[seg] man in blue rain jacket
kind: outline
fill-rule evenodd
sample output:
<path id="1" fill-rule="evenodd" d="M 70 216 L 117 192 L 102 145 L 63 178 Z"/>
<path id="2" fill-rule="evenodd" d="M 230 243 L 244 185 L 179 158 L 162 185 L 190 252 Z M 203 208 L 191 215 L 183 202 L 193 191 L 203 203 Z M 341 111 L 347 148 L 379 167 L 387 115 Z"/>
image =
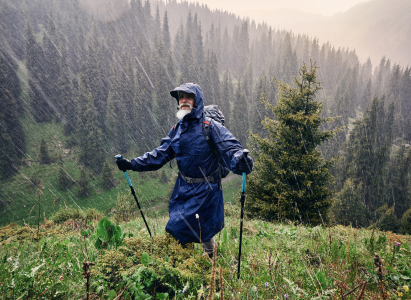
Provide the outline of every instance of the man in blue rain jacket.
<path id="1" fill-rule="evenodd" d="M 211 256 L 214 246 L 214 237 L 224 226 L 224 206 L 220 172 L 217 159 L 206 142 L 202 129 L 204 118 L 204 96 L 200 86 L 194 83 L 185 83 L 175 89 L 169 93 L 177 100 L 179 110 L 176 115 L 180 120 L 170 131 L 167 137 L 163 138 L 159 147 L 150 152 L 129 161 L 125 158 L 116 161 L 121 171 L 131 170 L 140 172 L 157 170 L 175 157 L 177 162 L 179 173 L 169 204 L 169 220 L 165 230 L 182 244 L 201 241 L 205 252 Z M 212 120 L 209 125 L 211 138 L 218 150 L 220 163 L 228 168 L 234 173 L 240 175 L 244 172 L 248 174 L 252 171 L 253 161 L 250 156 L 244 156 L 240 142 L 231 134 L 229 130 L 219 123 Z M 201 232 L 199 226 L 200 220 Z"/>

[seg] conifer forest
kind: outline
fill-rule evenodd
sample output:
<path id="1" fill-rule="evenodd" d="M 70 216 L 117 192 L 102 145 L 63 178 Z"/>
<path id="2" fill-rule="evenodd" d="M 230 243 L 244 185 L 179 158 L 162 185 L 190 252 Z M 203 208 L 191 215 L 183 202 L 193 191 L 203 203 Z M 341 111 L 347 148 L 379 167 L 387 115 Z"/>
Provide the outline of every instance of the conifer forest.
<path id="1" fill-rule="evenodd" d="M 51 168 L 47 145 L 52 141 L 42 140 L 34 158 L 28 148 L 28 129 L 35 124 L 51 124 L 58 127 L 64 137 L 63 149 L 77 149 L 74 159 L 85 181 L 89 175 L 100 177 L 104 172 L 108 189 L 112 184 L 108 178 L 115 153 L 139 155 L 156 147 L 176 122 L 176 106 L 168 92 L 183 82 L 196 82 L 203 88 L 206 104 L 217 104 L 225 116 L 226 126 L 242 143 L 258 152 L 258 146 L 250 136 L 269 138 L 270 126 L 262 124 L 265 118 L 278 119 L 274 107 L 279 103 L 281 82 L 292 86 L 301 66 L 314 66 L 318 87 L 315 98 L 321 105 L 320 118 L 335 118 L 321 124 L 317 129 L 335 132 L 335 136 L 314 145 L 329 166 L 321 172 L 330 173 L 332 179 L 320 181 L 329 191 L 313 198 L 321 207 L 321 218 L 314 212 L 314 223 L 323 222 L 346 225 L 355 224 L 366 227 L 378 222 L 380 228 L 397 232 L 407 229 L 411 215 L 410 175 L 411 103 L 411 67 L 398 65 L 384 56 L 377 65 L 359 61 L 354 49 L 336 48 L 328 42 L 320 44 L 317 38 L 269 27 L 265 24 L 238 17 L 226 11 L 212 10 L 203 4 L 171 1 L 118 0 L 105 2 L 70 0 L 0 0 L 0 22 L 1 146 L 0 171 L 1 184 L 0 214 L 5 215 L 14 210 L 17 197 L 4 187 L 22 173 L 22 168 L 38 163 Z M 278 203 L 278 197 L 269 193 L 264 203 L 251 210 L 269 220 L 285 217 L 307 223 L 311 222 L 309 215 L 302 220 L 296 205 Z M 70 189 L 75 182 L 78 186 L 82 181 L 60 171 L 62 189 Z M 52 160 L 64 169 L 61 153 Z M 304 139 L 302 133 L 291 132 L 296 140 Z M 285 178 L 284 184 L 294 185 Z M 36 185 L 36 178 L 28 178 Z"/>
<path id="2" fill-rule="evenodd" d="M 410 299 L 411 265 L 411 67 L 398 64 L 390 57 L 361 61 L 353 49 L 338 47 L 312 36 L 277 28 L 197 3 L 172 0 L 0 0 L 0 299 L 322 299 Z M 176 123 L 177 102 L 169 93 L 176 87 L 189 82 L 200 84 L 204 94 L 204 105 L 216 104 L 224 115 L 225 125 L 249 152 L 255 164 L 252 173 L 241 176 L 231 173 L 218 184 L 224 195 L 223 221 L 212 253 L 204 253 L 201 243 L 209 224 L 197 214 L 199 242 L 182 245 L 163 229 L 169 220 L 168 207 L 179 170 L 175 158 L 156 171 L 123 173 L 116 167 L 115 154 L 131 159 L 157 148 Z"/>

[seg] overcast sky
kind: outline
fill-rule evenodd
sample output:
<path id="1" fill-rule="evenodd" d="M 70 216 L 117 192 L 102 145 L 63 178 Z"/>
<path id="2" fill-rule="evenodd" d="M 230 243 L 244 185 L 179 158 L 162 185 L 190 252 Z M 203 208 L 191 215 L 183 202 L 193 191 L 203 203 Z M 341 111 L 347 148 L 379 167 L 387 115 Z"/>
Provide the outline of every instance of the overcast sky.
<path id="1" fill-rule="evenodd" d="M 196 1 L 192 0 L 187 0 L 190 2 L 197 2 L 207 4 L 211 9 L 215 8 L 230 11 L 228 12 L 239 13 L 245 10 L 258 9 L 270 10 L 284 8 L 291 8 L 300 10 L 306 12 L 319 14 L 327 16 L 330 16 L 338 12 L 342 12 L 359 3 L 370 1 L 368 0 L 200 0 Z"/>

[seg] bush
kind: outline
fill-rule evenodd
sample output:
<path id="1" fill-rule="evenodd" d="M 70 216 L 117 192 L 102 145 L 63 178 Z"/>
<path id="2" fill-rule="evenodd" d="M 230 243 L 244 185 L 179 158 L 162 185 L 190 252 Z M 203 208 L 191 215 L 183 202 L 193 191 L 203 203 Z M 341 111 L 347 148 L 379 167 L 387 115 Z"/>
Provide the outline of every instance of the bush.
<path id="1" fill-rule="evenodd" d="M 395 214 L 394 206 L 392 206 L 392 207 L 385 211 L 385 212 L 382 216 L 378 221 L 377 223 L 377 227 L 381 230 L 387 231 L 398 232 L 399 228 L 399 223 L 397 218 Z"/>
<path id="2" fill-rule="evenodd" d="M 336 224 L 340 224 L 346 226 L 353 225 L 351 226 L 356 226 L 356 225 L 364 227 L 368 226 L 368 217 L 369 213 L 367 209 L 361 200 L 362 190 L 362 186 L 360 183 L 357 187 L 350 178 L 344 184 L 343 188 L 340 192 L 336 194 L 336 199 L 333 203 L 328 212 L 328 219 L 332 222 L 333 220 Z"/>
<path id="3" fill-rule="evenodd" d="M 122 221 L 128 222 L 132 216 L 134 218 L 137 211 L 137 207 L 135 202 L 134 199 L 131 199 L 131 194 L 120 194 L 120 192 L 117 196 L 116 206 L 116 210 L 117 212 L 115 216 L 115 221 L 118 223 Z M 138 194 L 137 197 L 139 196 Z"/>
<path id="4" fill-rule="evenodd" d="M 81 221 L 87 220 L 98 219 L 98 220 L 102 218 L 102 213 L 101 213 L 97 210 L 93 208 L 89 208 L 85 210 L 81 210 L 78 208 L 68 207 L 66 207 L 59 210 L 53 214 L 50 218 L 50 220 L 54 221 L 54 223 L 59 224 L 71 219 L 76 220 L 83 220 Z"/>
<path id="5" fill-rule="evenodd" d="M 411 208 L 404 213 L 400 221 L 401 228 L 400 231 L 403 234 L 411 234 Z"/>

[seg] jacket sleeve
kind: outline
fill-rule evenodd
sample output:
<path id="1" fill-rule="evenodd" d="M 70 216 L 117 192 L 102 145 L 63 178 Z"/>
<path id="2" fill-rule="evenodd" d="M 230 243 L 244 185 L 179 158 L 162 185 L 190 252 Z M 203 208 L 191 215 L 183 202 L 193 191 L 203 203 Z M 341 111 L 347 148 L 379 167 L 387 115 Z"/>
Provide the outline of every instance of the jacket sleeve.
<path id="1" fill-rule="evenodd" d="M 171 146 L 172 137 L 174 136 L 174 130 L 176 129 L 171 129 L 167 137 L 163 138 L 159 147 L 150 152 L 145 153 L 143 156 L 138 157 L 131 160 L 132 168 L 133 171 L 143 172 L 144 171 L 154 171 L 159 169 L 165 164 L 174 158 L 175 154 Z"/>
<path id="2" fill-rule="evenodd" d="M 227 128 L 217 122 L 211 121 L 210 124 L 210 135 L 218 150 L 220 155 L 220 163 L 224 166 L 228 168 L 234 173 L 238 174 L 242 173 L 238 169 L 238 164 L 239 160 L 243 157 L 243 148 L 241 144 L 233 135 Z"/>

